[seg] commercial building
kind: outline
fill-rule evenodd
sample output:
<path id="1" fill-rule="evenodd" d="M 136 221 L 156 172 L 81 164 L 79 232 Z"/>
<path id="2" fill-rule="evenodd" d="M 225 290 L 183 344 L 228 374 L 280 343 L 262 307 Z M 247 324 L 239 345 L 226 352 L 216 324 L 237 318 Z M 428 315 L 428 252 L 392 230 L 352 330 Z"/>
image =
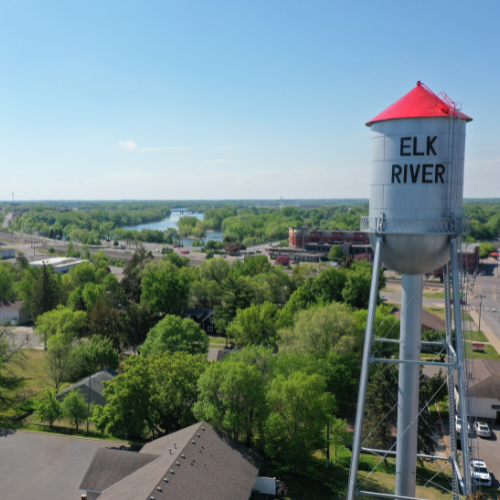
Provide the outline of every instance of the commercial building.
<path id="1" fill-rule="evenodd" d="M 9 259 L 14 258 L 16 257 L 15 252 L 15 250 L 11 249 L 1 249 L 0 252 L 1 260 Z"/>
<path id="2" fill-rule="evenodd" d="M 370 243 L 369 238 L 367 233 L 360 231 L 329 230 L 302 228 L 289 228 L 289 245 L 293 248 L 306 248 L 307 244 L 321 243 L 328 246 L 349 244 L 360 245 L 369 245 Z"/>
<path id="3" fill-rule="evenodd" d="M 238 441 L 232 440 L 206 422 L 200 422 L 181 430 L 147 443 L 140 452 L 136 452 L 107 448 L 98 449 L 79 488 L 86 492 L 88 500 L 137 500 L 144 500 L 164 498 L 182 500 L 202 499 L 207 500 L 248 500 L 254 488 L 262 492 L 262 477 L 258 482 L 258 475 L 262 462 L 261 457 Z"/>
<path id="4" fill-rule="evenodd" d="M 303 228 L 289 228 L 289 246 L 293 249 L 302 249 L 308 252 L 324 255 L 328 255 L 333 246 L 340 246 L 343 250 L 346 257 L 354 258 L 359 255 L 366 254 L 373 256 L 373 251 L 367 233 L 359 231 L 327 230 Z"/>
<path id="5" fill-rule="evenodd" d="M 36 267 L 51 266 L 55 272 L 62 273 L 67 273 L 72 268 L 79 264 L 84 262 L 88 262 L 88 260 L 69 257 L 53 257 L 45 259 L 31 262 L 30 261 L 30 265 Z"/>

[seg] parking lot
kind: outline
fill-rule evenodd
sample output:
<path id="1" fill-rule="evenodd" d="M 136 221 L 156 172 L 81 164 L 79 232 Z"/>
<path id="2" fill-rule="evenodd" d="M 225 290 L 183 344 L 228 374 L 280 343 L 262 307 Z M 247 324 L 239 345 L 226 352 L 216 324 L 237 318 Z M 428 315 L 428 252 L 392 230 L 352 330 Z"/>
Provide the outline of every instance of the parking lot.
<path id="1" fill-rule="evenodd" d="M 479 438 L 475 433 L 471 433 L 472 449 L 474 455 L 478 455 L 473 457 L 484 461 L 488 469 L 492 474 L 492 488 L 500 488 L 500 452 L 498 438 L 500 435 L 500 425 L 496 424 L 497 425 L 489 425 L 493 435 L 489 438 Z"/>
<path id="2" fill-rule="evenodd" d="M 0 429 L 0 500 L 78 500 L 83 492 L 79 491 L 79 486 L 90 463 L 97 449 L 103 447 L 118 447 L 123 443 L 117 443 L 105 441 L 78 439 Z"/>

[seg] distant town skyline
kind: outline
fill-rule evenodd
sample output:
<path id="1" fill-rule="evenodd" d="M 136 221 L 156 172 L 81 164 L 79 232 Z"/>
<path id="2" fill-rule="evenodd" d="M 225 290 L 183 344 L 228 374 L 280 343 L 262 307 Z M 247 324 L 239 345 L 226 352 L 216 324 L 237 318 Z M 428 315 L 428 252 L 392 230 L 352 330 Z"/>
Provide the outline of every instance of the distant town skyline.
<path id="1" fill-rule="evenodd" d="M 452 99 L 463 102 L 463 111 L 475 120 L 467 126 L 465 173 L 465 198 L 498 197 L 500 146 L 497 136 L 499 65 L 497 21 L 500 5 L 489 1 L 487 13 L 480 3 L 443 1 L 414 3 L 396 1 L 341 3 L 320 0 L 316 2 L 232 2 L 225 0 L 210 2 L 123 1 L 72 3 L 56 0 L 47 4 L 29 0 L 22 2 L 0 2 L 0 33 L 2 77 L 0 81 L 0 199 L 39 200 L 141 200 L 302 199 L 367 198 L 370 150 L 369 129 L 363 124 L 412 89 L 419 79 L 437 93 L 444 90 Z"/>

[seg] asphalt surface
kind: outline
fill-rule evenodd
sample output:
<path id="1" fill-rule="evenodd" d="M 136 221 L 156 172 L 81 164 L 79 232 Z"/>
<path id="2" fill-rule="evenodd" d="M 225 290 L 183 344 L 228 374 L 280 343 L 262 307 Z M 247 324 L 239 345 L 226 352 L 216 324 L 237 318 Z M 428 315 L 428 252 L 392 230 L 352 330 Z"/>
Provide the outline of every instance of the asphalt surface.
<path id="1" fill-rule="evenodd" d="M 68 438 L 0 429 L 0 500 L 79 500 L 83 492 L 79 490 L 79 486 L 97 449 L 107 447 L 120 447 L 123 443 Z"/>
<path id="2" fill-rule="evenodd" d="M 500 425 L 489 425 L 492 432 L 491 438 L 479 438 L 475 433 L 471 433 L 472 448 L 474 452 L 478 449 L 477 457 L 473 457 L 482 460 L 486 463 L 486 465 L 492 476 L 492 488 L 500 488 L 500 458 L 498 436 L 500 433 Z"/>

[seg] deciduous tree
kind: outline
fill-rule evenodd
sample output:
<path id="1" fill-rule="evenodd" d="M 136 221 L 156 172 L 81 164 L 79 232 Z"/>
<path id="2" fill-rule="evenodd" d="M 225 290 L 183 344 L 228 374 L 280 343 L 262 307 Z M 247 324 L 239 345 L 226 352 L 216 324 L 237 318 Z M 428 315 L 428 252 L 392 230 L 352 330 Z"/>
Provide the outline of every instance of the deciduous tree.
<path id="1" fill-rule="evenodd" d="M 72 389 L 65 397 L 61 405 L 63 417 L 69 420 L 75 427 L 78 434 L 79 425 L 87 419 L 87 403 L 79 390 Z"/>
<path id="2" fill-rule="evenodd" d="M 143 345 L 139 347 L 140 353 L 145 356 L 162 353 L 167 351 L 171 353 L 178 351 L 183 351 L 192 354 L 206 354 L 208 350 L 209 341 L 207 336 L 197 323 L 190 319 L 184 319 L 171 315 L 167 315 L 148 332 L 146 340 Z"/>
<path id="3" fill-rule="evenodd" d="M 195 422 L 191 407 L 197 397 L 197 382 L 207 363 L 206 357 L 202 355 L 193 356 L 184 352 L 177 352 L 173 354 L 167 353 L 148 356 L 135 356 L 128 359 L 123 373 L 110 382 L 105 384 L 106 388 L 103 394 L 107 401 L 106 407 L 97 406 L 92 416 L 98 430 L 108 429 L 115 436 L 126 436 L 130 439 L 137 438 L 145 438 L 151 434 L 156 437 L 178 430 Z"/>

